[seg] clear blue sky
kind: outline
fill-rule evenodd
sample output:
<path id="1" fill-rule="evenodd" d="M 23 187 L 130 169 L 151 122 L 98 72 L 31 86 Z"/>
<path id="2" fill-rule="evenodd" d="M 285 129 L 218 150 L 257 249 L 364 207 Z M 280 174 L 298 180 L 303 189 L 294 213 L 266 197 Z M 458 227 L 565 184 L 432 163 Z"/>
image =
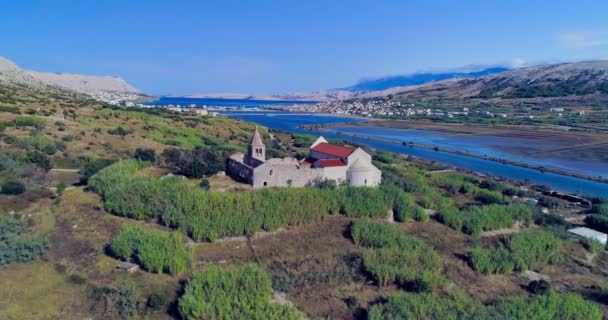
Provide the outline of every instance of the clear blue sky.
<path id="1" fill-rule="evenodd" d="M 456 0 L 394 1 L 320 0 L 192 1 L 116 0 L 96 1 L 74 0 L 20 1 L 0 0 L 0 55 L 12 60 L 24 68 L 43 71 L 119 76 L 150 94 L 179 94 L 221 92 L 257 93 L 261 94 L 316 90 L 347 86 L 362 78 L 408 73 L 423 70 L 442 70 L 471 65 L 521 64 L 588 59 L 608 59 L 608 1 L 528 0 Z"/>

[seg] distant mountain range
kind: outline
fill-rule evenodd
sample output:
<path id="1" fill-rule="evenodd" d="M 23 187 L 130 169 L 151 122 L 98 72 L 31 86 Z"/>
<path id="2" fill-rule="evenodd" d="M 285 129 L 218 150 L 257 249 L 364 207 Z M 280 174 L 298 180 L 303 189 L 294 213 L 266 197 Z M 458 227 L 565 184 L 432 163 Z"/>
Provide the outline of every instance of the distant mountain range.
<path id="1" fill-rule="evenodd" d="M 390 95 L 394 98 L 411 100 L 439 98 L 444 99 L 506 99 L 580 96 L 592 94 L 608 94 L 608 61 L 589 61 L 587 62 L 565 63 L 534 66 L 468 79 L 452 79 L 428 83 L 416 86 L 395 87 L 386 90 L 370 92 L 358 96 L 357 98 L 385 97 Z"/>
<path id="2" fill-rule="evenodd" d="M 20 68 L 14 63 L 6 58 L 0 57 L 0 83 L 17 85 L 41 89 L 39 88 L 50 87 L 75 92 L 86 95 L 92 98 L 105 101 L 129 101 L 142 99 L 147 97 L 143 92 L 132 86 L 122 79 L 117 77 L 103 76 L 94 76 L 75 74 L 52 73 L 24 70 Z"/>
<path id="3" fill-rule="evenodd" d="M 448 79 L 459 78 L 466 79 L 471 78 L 475 78 L 487 75 L 509 71 L 509 68 L 502 67 L 486 68 L 480 71 L 464 72 L 429 73 L 415 73 L 407 75 L 402 75 L 392 76 L 374 79 L 363 80 L 352 86 L 343 89 L 345 90 L 350 91 L 379 91 L 397 87 L 419 85 Z"/>
<path id="4" fill-rule="evenodd" d="M 352 86 L 344 88 L 323 90 L 315 92 L 299 92 L 270 95 L 256 95 L 233 93 L 216 93 L 188 95 L 187 98 L 211 98 L 261 100 L 311 101 L 329 101 L 354 99 L 359 97 L 366 96 L 373 92 L 380 92 L 391 88 L 418 85 L 449 79 L 459 78 L 468 79 L 507 71 L 511 69 L 503 67 L 494 67 L 477 71 L 465 72 L 423 73 L 416 73 L 405 75 L 400 75 L 374 79 L 363 80 Z"/>

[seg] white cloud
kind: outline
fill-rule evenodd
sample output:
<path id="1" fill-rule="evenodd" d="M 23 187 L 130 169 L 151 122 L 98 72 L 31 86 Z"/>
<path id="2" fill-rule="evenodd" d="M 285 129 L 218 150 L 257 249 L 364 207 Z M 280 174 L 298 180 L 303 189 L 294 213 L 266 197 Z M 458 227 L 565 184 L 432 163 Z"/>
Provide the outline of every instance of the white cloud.
<path id="1" fill-rule="evenodd" d="M 572 48 L 576 49 L 585 48 L 608 45 L 608 30 L 588 30 L 584 31 L 580 31 L 564 32 L 559 35 L 559 39 L 562 46 L 568 48 Z"/>
<path id="2" fill-rule="evenodd" d="M 525 60 L 521 58 L 516 58 L 511 61 L 510 66 L 513 68 L 521 68 L 527 66 L 528 66 L 528 62 Z"/>

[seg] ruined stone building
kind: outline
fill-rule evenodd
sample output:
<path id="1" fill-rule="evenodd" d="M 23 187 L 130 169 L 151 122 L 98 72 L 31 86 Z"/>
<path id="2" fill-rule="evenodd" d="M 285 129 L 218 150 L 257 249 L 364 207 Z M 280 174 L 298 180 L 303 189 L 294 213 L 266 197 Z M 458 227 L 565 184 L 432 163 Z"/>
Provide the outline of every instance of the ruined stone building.
<path id="1" fill-rule="evenodd" d="M 378 186 L 381 181 L 381 171 L 372 164 L 371 156 L 360 148 L 352 148 L 328 143 L 323 137 L 319 137 L 310 147 L 308 156 L 302 160 L 294 158 L 279 158 L 265 159 L 266 148 L 256 127 L 255 132 L 248 146 L 246 154 L 238 153 L 231 155 L 227 164 L 227 172 L 233 179 L 251 184 L 254 188 L 271 187 L 301 187 L 313 184 L 316 181 L 328 179 L 340 183 L 344 182 L 353 186 Z"/>

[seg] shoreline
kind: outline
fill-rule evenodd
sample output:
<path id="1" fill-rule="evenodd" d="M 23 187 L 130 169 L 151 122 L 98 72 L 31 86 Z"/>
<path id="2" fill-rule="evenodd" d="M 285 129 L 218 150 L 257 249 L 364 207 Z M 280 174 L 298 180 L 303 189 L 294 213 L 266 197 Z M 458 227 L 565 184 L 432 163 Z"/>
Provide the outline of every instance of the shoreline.
<path id="1" fill-rule="evenodd" d="M 511 165 L 530 169 L 534 169 L 544 173 L 545 172 L 578 178 L 608 184 L 608 178 L 588 175 L 568 170 L 531 164 L 529 163 L 477 154 L 469 152 L 446 148 L 437 147 L 429 145 L 414 143 L 408 143 L 396 140 L 366 136 L 352 133 L 348 133 L 337 131 L 331 131 L 327 129 L 328 125 L 306 125 L 300 127 L 304 129 L 337 134 L 349 137 L 354 137 L 374 141 L 389 143 L 423 149 L 431 150 L 459 155 Z M 331 124 L 331 126 L 335 126 L 337 124 Z"/>

